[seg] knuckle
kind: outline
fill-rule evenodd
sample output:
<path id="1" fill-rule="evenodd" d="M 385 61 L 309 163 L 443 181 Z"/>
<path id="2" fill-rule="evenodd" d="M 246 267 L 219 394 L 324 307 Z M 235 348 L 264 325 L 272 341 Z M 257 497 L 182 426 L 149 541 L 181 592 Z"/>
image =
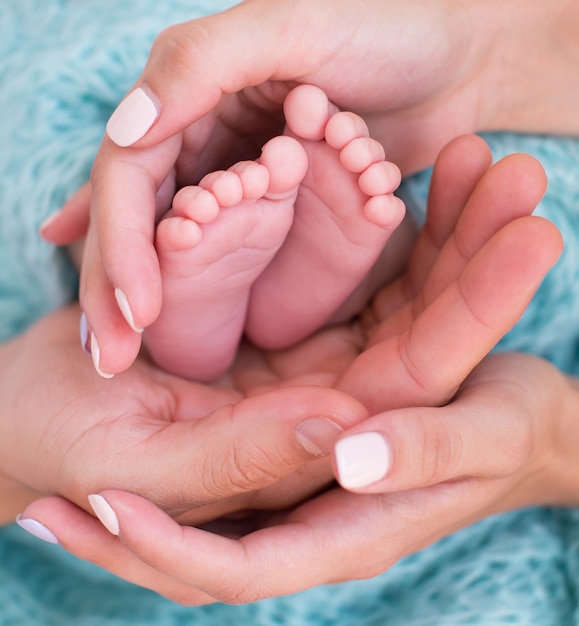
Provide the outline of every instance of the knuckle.
<path id="1" fill-rule="evenodd" d="M 216 463 L 214 458 L 207 458 L 205 464 L 198 473 L 198 477 L 202 481 L 205 491 L 215 497 L 221 498 L 244 492 L 260 489 L 277 481 L 281 477 L 279 471 L 280 461 L 274 451 L 264 449 L 255 444 L 249 447 L 245 444 L 241 446 L 233 446 L 225 462 Z"/>
<path id="2" fill-rule="evenodd" d="M 250 604 L 264 599 L 268 596 L 259 592 L 253 583 L 250 584 L 242 585 L 238 588 L 229 588 L 218 594 L 220 601 L 233 605 L 239 605 Z"/>
<path id="3" fill-rule="evenodd" d="M 274 482 L 280 477 L 275 470 L 280 464 L 280 457 L 276 454 L 275 450 L 269 450 L 262 447 L 255 443 L 249 447 L 235 448 L 232 457 L 232 462 L 229 468 L 229 472 L 226 478 L 233 484 L 245 489 L 254 489 L 263 487 Z"/>
<path id="4" fill-rule="evenodd" d="M 430 416 L 427 423 L 422 419 L 420 431 L 423 437 L 422 448 L 425 452 L 422 456 L 421 474 L 426 486 L 454 477 L 455 472 L 462 464 L 464 449 L 462 438 L 456 433 L 452 431 L 442 423 Z"/>
<path id="5" fill-rule="evenodd" d="M 415 389 L 416 404 L 439 404 L 448 400 L 456 390 L 455 386 L 450 383 L 444 375 L 445 368 L 425 368 L 421 362 L 415 358 L 412 348 L 413 346 L 412 333 L 411 328 L 407 333 L 404 341 L 401 341 L 399 351 L 400 359 Z"/>
<path id="6" fill-rule="evenodd" d="M 158 35 L 152 47 L 151 58 L 156 60 L 161 66 L 169 71 L 179 73 L 184 70 L 187 74 L 191 72 L 193 68 L 207 61 L 207 52 L 210 36 L 202 24 L 189 22 L 185 24 L 179 24 L 168 27 Z"/>
<path id="7" fill-rule="evenodd" d="M 269 597 L 274 594 L 268 594 L 267 589 L 263 587 L 262 578 L 258 573 L 251 576 L 236 576 L 233 582 L 231 578 L 212 590 L 212 596 L 221 602 L 233 605 L 241 605 L 253 603 Z M 243 569 L 249 572 L 249 559 L 246 554 Z"/>
<path id="8" fill-rule="evenodd" d="M 497 466 L 497 472 L 503 474 L 511 475 L 519 471 L 535 454 L 537 448 L 538 438 L 530 426 L 531 422 L 526 412 L 515 411 L 511 411 L 509 416 L 504 416 L 503 422 L 504 432 L 501 433 L 500 438 L 504 444 L 505 448 L 501 455 L 501 462 Z"/>

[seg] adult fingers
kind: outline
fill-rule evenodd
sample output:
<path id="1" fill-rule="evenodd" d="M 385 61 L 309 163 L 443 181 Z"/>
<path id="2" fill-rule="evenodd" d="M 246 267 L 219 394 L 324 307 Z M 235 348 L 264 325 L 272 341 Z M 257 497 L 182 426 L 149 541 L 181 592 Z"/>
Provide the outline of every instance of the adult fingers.
<path id="1" fill-rule="evenodd" d="M 95 517 L 66 500 L 58 497 L 48 497 L 37 500 L 28 506 L 18 518 L 18 522 L 24 529 L 38 537 L 51 542 L 57 541 L 62 547 L 79 558 L 91 562 L 129 582 L 152 590 L 176 602 L 194 605 L 212 603 L 214 599 L 188 585 L 184 584 L 144 563 L 104 528 Z"/>
<path id="2" fill-rule="evenodd" d="M 476 135 L 462 135 L 453 140 L 442 149 L 435 162 L 430 187 L 426 217 L 426 221 L 416 241 L 406 273 L 382 289 L 374 299 L 372 304 L 376 317 L 383 320 L 406 303 L 416 292 L 423 283 L 437 256 L 452 233 L 469 198 L 480 181 L 491 165 L 491 152 L 486 142 Z"/>
<path id="3" fill-rule="evenodd" d="M 84 310 L 86 324 L 81 323 L 81 342 L 85 351 L 91 354 L 96 370 L 102 377 L 109 378 L 116 373 L 126 370 L 133 362 L 137 356 L 141 345 L 141 333 L 130 327 L 120 309 L 117 302 L 116 293 L 112 287 L 100 261 L 101 256 L 95 231 L 91 228 L 85 242 L 83 257 L 83 270 L 80 277 L 79 299 Z"/>
<path id="4" fill-rule="evenodd" d="M 304 73 L 305 51 L 291 45 L 298 32 L 291 25 L 303 19 L 298 5 L 288 6 L 282 4 L 270 6 L 262 2 L 257 20 L 252 2 L 242 2 L 224 12 L 172 26 L 161 33 L 154 43 L 145 68 L 135 87 L 121 103 L 109 121 L 107 128 L 107 136 L 119 146 L 130 146 L 137 142 L 140 147 L 154 145 L 178 133 L 213 109 L 224 94 L 230 94 L 264 82 L 271 78 L 294 79 Z M 320 19 L 308 12 L 310 19 Z M 282 70 L 287 76 L 275 75 Z M 311 61 L 311 47 L 307 47 L 308 53 Z"/>
<path id="5" fill-rule="evenodd" d="M 546 175 L 540 163 L 530 156 L 522 154 L 510 155 L 490 167 L 490 152 L 483 140 L 475 136 L 467 135 L 456 139 L 443 150 L 435 166 L 428 205 L 427 220 L 414 250 L 407 274 L 396 283 L 379 294 L 374 305 L 376 317 L 383 319 L 422 289 L 419 305 L 426 306 L 449 284 L 457 277 L 468 262 L 492 235 L 510 221 L 532 213 L 546 190 Z M 392 320 L 390 327 L 400 326 L 400 320 Z"/>
<path id="6" fill-rule="evenodd" d="M 429 406 L 446 402 L 479 361 L 493 348 L 496 343 L 518 320 L 546 273 L 556 261 L 562 249 L 561 236 L 554 226 L 541 218 L 527 216 L 507 224 L 483 246 L 457 278 L 421 313 L 407 330 L 375 344 L 359 356 L 340 380 L 336 386 L 362 401 L 372 413 L 403 406 Z"/>
<path id="7" fill-rule="evenodd" d="M 380 319 L 384 319 L 406 303 L 409 297 L 415 294 L 423 284 L 439 253 L 452 234 L 467 203 L 474 190 L 490 167 L 492 158 L 489 147 L 483 139 L 475 135 L 462 135 L 453 140 L 442 149 L 435 162 L 430 187 L 426 220 L 415 244 L 406 274 L 382 289 L 372 302 L 376 316 Z"/>
<path id="8" fill-rule="evenodd" d="M 488 144 L 481 138 L 475 135 L 462 135 L 451 141 L 442 149 L 434 164 L 428 199 L 428 207 L 424 229 L 427 234 L 432 248 L 436 251 L 440 250 L 452 234 L 464 209 L 476 188 L 492 165 L 492 156 Z"/>
<path id="9" fill-rule="evenodd" d="M 91 194 L 90 185 L 86 183 L 65 203 L 61 209 L 52 215 L 41 225 L 40 230 L 42 237 L 53 244 L 62 246 L 70 244 L 84 237 L 88 230 L 89 222 L 90 200 Z"/>
<path id="10" fill-rule="evenodd" d="M 297 592 L 317 585 L 371 577 L 382 573 L 401 558 L 426 546 L 443 536 L 492 511 L 496 490 L 493 485 L 456 482 L 410 492 L 382 495 L 353 494 L 339 489 L 332 489 L 256 531 L 238 539 L 224 537 L 198 529 L 180 526 L 149 502 L 132 494 L 115 491 L 102 492 L 93 502 L 98 516 L 111 532 L 120 536 L 124 545 L 146 564 L 218 600 L 230 603 L 244 603 Z"/>
<path id="11" fill-rule="evenodd" d="M 423 291 L 423 299 L 425 306 L 433 301 L 438 294 L 458 276 L 466 265 L 492 236 L 508 223 L 518 218 L 530 215 L 539 203 L 546 190 L 547 184 L 545 171 L 539 162 L 531 156 L 523 154 L 513 154 L 504 158 L 491 167 L 487 174 L 479 182 L 468 199 L 454 229 L 449 235 L 439 255 L 433 260 L 434 268 L 424 276 Z"/>
<path id="12" fill-rule="evenodd" d="M 334 459 L 336 476 L 344 488 L 364 493 L 379 493 L 412 489 L 465 478 L 519 480 L 526 466 L 535 461 L 541 448 L 545 446 L 544 431 L 552 426 L 547 420 L 561 379 L 549 374 L 553 368 L 528 355 L 500 354 L 487 357 L 475 370 L 449 405 L 437 408 L 412 408 L 390 411 L 371 418 L 347 432 L 336 444 Z M 548 393 L 535 389 L 534 380 L 539 379 Z"/>
<path id="13" fill-rule="evenodd" d="M 158 198 L 166 195 L 164 188 L 173 184 L 173 167 L 181 146 L 180 137 L 173 137 L 168 141 L 147 151 L 130 150 L 122 151 L 116 147 L 104 144 L 96 158 L 91 175 L 92 200 L 91 207 L 91 227 L 87 239 L 81 277 L 80 303 L 99 342 L 101 360 L 100 367 L 103 372 L 115 373 L 125 369 L 133 362 L 141 337 L 130 337 L 152 323 L 157 318 L 162 302 L 161 276 L 153 241 Z"/>
<path id="14" fill-rule="evenodd" d="M 343 430 L 366 418 L 368 413 L 358 402 L 335 390 L 312 386 L 281 389 L 247 398 L 237 404 L 224 406 L 201 419 L 189 419 L 188 413 L 196 413 L 195 401 L 197 396 L 193 385 L 190 394 L 181 391 L 177 400 L 176 421 L 165 426 L 123 455 L 113 475 L 112 484 L 143 494 L 174 515 L 185 512 L 194 506 L 261 489 L 277 482 L 312 460 L 329 455 L 335 442 Z M 91 488 L 103 489 L 111 486 L 102 480 Z M 332 474 L 324 472 L 326 478 Z"/>

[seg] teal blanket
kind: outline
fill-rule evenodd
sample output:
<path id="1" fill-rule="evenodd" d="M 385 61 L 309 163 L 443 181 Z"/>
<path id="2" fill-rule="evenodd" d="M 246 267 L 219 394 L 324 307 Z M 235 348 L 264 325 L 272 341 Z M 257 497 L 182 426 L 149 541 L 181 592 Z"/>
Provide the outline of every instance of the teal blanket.
<path id="1" fill-rule="evenodd" d="M 221 626 L 226 625 L 349 626 L 432 626 L 517 624 L 526 626 L 579 625 L 579 510 L 529 509 L 490 518 L 402 561 L 388 572 L 372 580 L 318 588 L 294 596 L 237 607 L 218 605 L 199 608 L 180 607 L 66 554 L 61 548 L 41 543 L 14 526 L 0 530 L 0 626 Z M 86 179 L 109 114 L 141 70 L 154 35 L 166 25 L 225 8 L 230 2 L 215 0 L 0 0 L 0 339 L 6 339 L 45 313 L 75 296 L 75 276 L 61 253 L 38 239 L 37 226 Z M 560 226 L 567 243 L 565 255 L 545 282 L 521 323 L 502 343 L 501 348 L 525 350 L 545 356 L 567 370 L 579 373 L 579 282 L 578 278 L 579 194 L 579 143 L 553 138 L 495 135 L 488 137 L 497 156 L 514 151 L 532 152 L 545 163 L 551 188 L 539 211 Z M 418 214 L 423 210 L 429 172 L 405 182 L 404 196 Z"/>

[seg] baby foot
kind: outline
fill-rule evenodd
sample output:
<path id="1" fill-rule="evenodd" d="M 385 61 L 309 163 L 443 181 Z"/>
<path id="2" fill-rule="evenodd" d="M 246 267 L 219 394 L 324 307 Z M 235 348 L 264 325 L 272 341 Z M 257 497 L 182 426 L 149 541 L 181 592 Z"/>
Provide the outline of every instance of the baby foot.
<path id="1" fill-rule="evenodd" d="M 297 196 L 294 221 L 283 246 L 253 286 L 246 327 L 249 338 L 260 346 L 268 348 L 284 348 L 306 337 L 321 326 L 347 319 L 364 305 L 369 294 L 364 289 L 364 281 L 384 249 L 386 243 L 405 215 L 405 206 L 393 193 L 400 183 L 400 172 L 395 165 L 385 160 L 384 150 L 378 142 L 370 138 L 367 126 L 359 116 L 349 112 L 340 112 L 328 99 L 323 91 L 313 86 L 304 85 L 294 89 L 287 97 L 284 106 L 287 125 L 286 134 L 293 136 L 301 143 L 308 157 L 308 169 Z"/>
<path id="2" fill-rule="evenodd" d="M 266 143 L 259 160 L 238 163 L 226 171 L 213 172 L 205 177 L 198 186 L 185 187 L 176 194 L 171 212 L 157 226 L 156 243 L 163 284 L 163 301 L 161 313 L 156 322 L 145 331 L 144 341 L 154 361 L 168 371 L 195 380 L 214 380 L 227 371 L 235 355 L 244 325 L 251 286 L 283 243 L 292 223 L 298 187 L 307 169 L 307 156 L 297 140 L 282 135 Z"/>

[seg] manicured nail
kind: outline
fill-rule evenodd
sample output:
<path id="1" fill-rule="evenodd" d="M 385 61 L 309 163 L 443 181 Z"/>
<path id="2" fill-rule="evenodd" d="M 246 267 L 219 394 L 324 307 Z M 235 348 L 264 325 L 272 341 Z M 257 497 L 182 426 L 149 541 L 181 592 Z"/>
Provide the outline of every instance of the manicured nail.
<path id="1" fill-rule="evenodd" d="M 80 339 L 81 345 L 83 350 L 86 354 L 91 355 L 91 352 L 89 338 L 89 331 L 88 322 L 85 313 L 83 312 L 80 317 L 79 329 Z"/>
<path id="2" fill-rule="evenodd" d="M 337 468 L 338 480 L 344 488 L 354 489 L 370 485 L 385 477 L 391 465 L 392 455 L 390 447 L 386 440 L 381 434 L 374 432 L 368 432 L 347 437 L 338 441 L 335 447 L 335 455 Z"/>
<path id="3" fill-rule="evenodd" d="M 62 210 L 57 210 L 46 218 L 41 224 L 39 228 L 40 233 L 42 234 L 45 229 L 50 226 L 51 223 L 60 215 L 61 211 Z"/>
<path id="4" fill-rule="evenodd" d="M 296 428 L 296 438 L 298 442 L 306 452 L 315 456 L 322 456 L 330 453 L 339 437 L 343 433 L 343 429 L 336 423 L 325 417 L 311 417 L 299 423 Z"/>
<path id="5" fill-rule="evenodd" d="M 120 527 L 117 515 L 105 498 L 97 494 L 88 495 L 89 502 L 95 514 L 100 521 L 110 533 L 116 536 L 120 535 Z"/>
<path id="6" fill-rule="evenodd" d="M 127 298 L 124 292 L 120 288 L 116 288 L 114 292 L 115 297 L 120 310 L 128 324 L 134 331 L 138 333 L 142 333 L 144 329 L 136 325 L 135 323 L 133 314 Z"/>
<path id="7" fill-rule="evenodd" d="M 46 542 L 53 544 L 59 544 L 58 540 L 52 532 L 41 523 L 31 518 L 23 518 L 19 514 L 16 519 L 16 523 L 23 529 L 32 535 Z"/>
<path id="8" fill-rule="evenodd" d="M 93 360 L 94 367 L 98 374 L 104 378 L 109 379 L 114 377 L 114 374 L 104 372 L 100 368 L 100 347 L 96 338 L 96 337 L 93 331 L 90 336 L 90 347 Z"/>
<path id="9" fill-rule="evenodd" d="M 108 121 L 106 128 L 107 135 L 114 143 L 121 147 L 128 147 L 143 137 L 155 122 L 159 113 L 158 103 L 149 90 L 141 87 L 132 91 L 118 106 Z"/>

